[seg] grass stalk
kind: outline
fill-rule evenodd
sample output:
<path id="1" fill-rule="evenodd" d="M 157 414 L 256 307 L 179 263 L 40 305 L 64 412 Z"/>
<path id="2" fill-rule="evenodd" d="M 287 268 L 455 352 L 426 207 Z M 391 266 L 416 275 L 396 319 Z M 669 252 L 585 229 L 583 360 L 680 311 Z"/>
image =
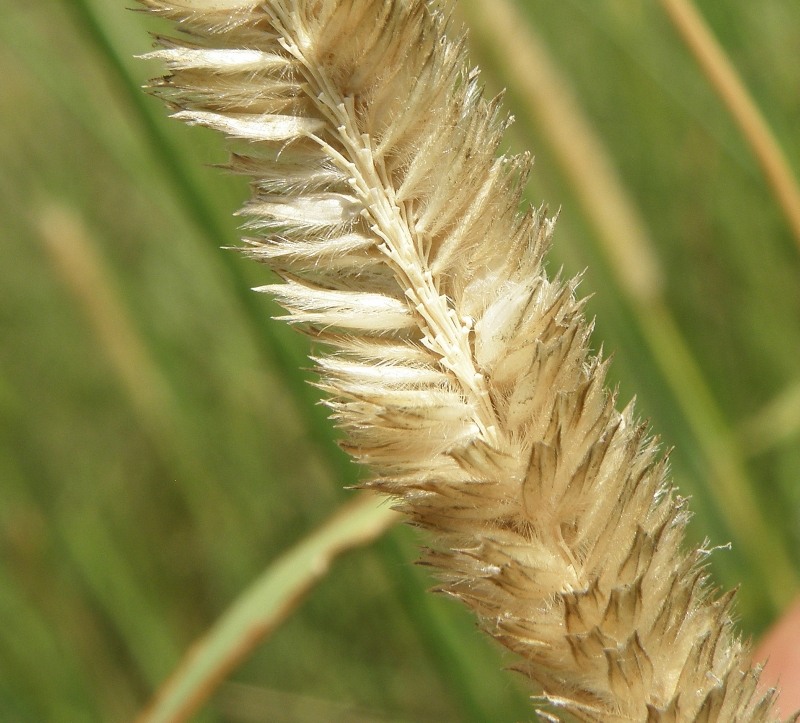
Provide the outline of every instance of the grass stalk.
<path id="1" fill-rule="evenodd" d="M 794 438 L 800 433 L 800 381 L 796 381 L 785 388 L 754 415 L 743 422 L 738 429 L 738 440 L 745 454 L 753 456 L 765 452 Z"/>
<path id="2" fill-rule="evenodd" d="M 114 275 L 102 258 L 86 227 L 73 211 L 57 203 L 42 207 L 36 222 L 41 239 L 56 272 L 84 312 L 99 345 L 108 359 L 149 439 L 164 461 L 175 470 L 184 500 L 207 545 L 207 554 L 212 558 L 225 553 L 213 542 L 221 518 L 232 514 L 231 507 L 219 490 L 208 478 L 202 464 L 202 456 L 195 442 L 187 433 L 185 421 L 179 416 L 180 403 L 147 348 L 114 285 Z M 240 540 L 238 546 L 239 554 L 246 556 L 246 545 Z"/>
<path id="3" fill-rule="evenodd" d="M 229 673 L 270 636 L 294 611 L 318 582 L 327 575 L 336 558 L 350 550 L 368 545 L 383 534 L 400 518 L 381 498 L 371 493 L 361 493 L 344 505 L 321 526 L 273 562 L 251 586 L 243 592 L 205 635 L 193 645 L 147 709 L 138 717 L 138 723 L 178 723 L 187 720 L 199 710 Z"/>
<path id="4" fill-rule="evenodd" d="M 711 86 L 723 102 L 755 156 L 792 233 L 796 243 L 800 249 L 800 186 L 766 119 L 751 96 L 737 71 L 696 7 L 691 0 L 660 0 L 661 4 L 682 40 L 693 55 Z"/>

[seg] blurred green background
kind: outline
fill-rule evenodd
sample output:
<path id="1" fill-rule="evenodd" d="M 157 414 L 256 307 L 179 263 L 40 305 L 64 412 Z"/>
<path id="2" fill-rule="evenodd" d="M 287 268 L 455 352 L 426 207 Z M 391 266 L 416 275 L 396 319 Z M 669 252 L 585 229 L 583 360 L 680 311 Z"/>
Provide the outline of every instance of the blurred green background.
<path id="1" fill-rule="evenodd" d="M 169 121 L 163 105 L 139 89 L 159 68 L 131 57 L 152 47 L 148 32 L 165 30 L 164 23 L 107 0 L 0 0 L 0 334 L 0 720 L 119 721 L 132 719 L 189 646 L 275 557 L 332 514 L 360 473 L 338 451 L 308 378 L 307 341 L 272 320 L 273 303 L 248 289 L 271 280 L 268 270 L 221 248 L 237 245 L 237 221 L 231 215 L 247 196 L 246 183 L 210 167 L 227 157 L 219 137 Z M 646 224 L 663 281 L 663 300 L 702 375 L 681 402 L 682 368 L 655 350 L 641 310 L 625 293 L 550 139 L 512 85 L 506 103 L 517 118 L 511 142 L 536 154 L 530 199 L 561 211 L 549 270 L 585 274 L 581 288 L 597 321 L 596 346 L 615 356 L 612 374 L 624 405 L 633 395 L 670 454 L 675 480 L 695 511 L 692 542 L 734 546 L 713 556 L 714 581 L 727 587 L 742 583 L 739 611 L 744 634 L 759 635 L 780 611 L 768 591 L 769 560 L 749 544 L 740 519 L 733 529 L 717 484 L 726 464 L 741 475 L 756 502 L 747 513 L 766 521 L 771 538 L 800 572 L 800 282 L 800 252 L 749 149 L 664 15 L 654 3 L 519 0 L 518 6 L 551 52 Z M 512 662 L 483 637 L 459 606 L 422 592 L 435 582 L 411 563 L 422 540 L 408 529 L 397 529 L 378 544 L 344 557 L 277 634 L 222 684 L 201 719 L 232 721 L 413 721 L 533 719 L 521 681 L 501 669 Z M 764 112 L 795 170 L 800 166 L 800 5 L 792 0 L 706 2 L 699 5 Z M 503 87 L 503 44 L 482 38 L 474 57 L 491 89 Z"/>

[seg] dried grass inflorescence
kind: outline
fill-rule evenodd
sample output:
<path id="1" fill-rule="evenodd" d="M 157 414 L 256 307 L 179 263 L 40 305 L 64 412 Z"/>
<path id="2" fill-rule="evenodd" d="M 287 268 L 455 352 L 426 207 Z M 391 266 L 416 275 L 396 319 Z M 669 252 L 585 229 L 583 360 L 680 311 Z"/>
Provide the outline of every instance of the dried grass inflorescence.
<path id="1" fill-rule="evenodd" d="M 772 695 L 760 696 L 730 618 L 731 594 L 717 598 L 706 585 L 702 549 L 688 555 L 680 551 L 688 512 L 665 480 L 665 463 L 630 405 L 620 412 L 604 384 L 606 364 L 587 347 L 591 328 L 575 295 L 576 280 L 548 279 L 541 263 L 554 225 L 542 212 L 518 212 L 529 159 L 497 155 L 505 122 L 496 100 L 486 100 L 465 58 L 464 40 L 447 37 L 447 18 L 432 2 L 417 0 L 181 0 L 142 0 L 147 8 L 177 21 L 187 40 L 161 39 L 152 57 L 164 61 L 171 74 L 158 83 L 158 93 L 178 109 L 174 116 L 240 138 L 229 166 L 253 178 L 253 197 L 242 210 L 248 232 L 246 254 L 271 265 L 285 282 L 264 287 L 286 308 L 286 319 L 314 333 L 331 351 L 317 360 L 335 418 L 346 433 L 345 447 L 375 475 L 367 485 L 391 495 L 414 522 L 435 534 L 435 548 L 426 555 L 442 579 L 442 590 L 471 606 L 488 632 L 520 656 L 517 667 L 540 686 L 554 720 L 563 712 L 583 721 L 769 721 Z"/>

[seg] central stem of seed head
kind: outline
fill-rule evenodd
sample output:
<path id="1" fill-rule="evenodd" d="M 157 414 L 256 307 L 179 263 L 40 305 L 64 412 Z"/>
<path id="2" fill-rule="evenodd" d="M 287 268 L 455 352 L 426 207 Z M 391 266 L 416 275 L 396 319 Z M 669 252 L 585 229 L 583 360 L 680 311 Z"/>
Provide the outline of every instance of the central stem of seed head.
<path id="1" fill-rule="evenodd" d="M 384 241 L 379 247 L 390 262 L 410 303 L 424 321 L 422 343 L 439 358 L 439 363 L 455 377 L 474 410 L 474 420 L 480 435 L 486 443 L 494 447 L 500 442 L 496 413 L 488 390 L 486 378 L 476 367 L 469 341 L 472 325 L 461 319 L 445 295 L 440 293 L 430 271 L 426 266 L 422 252 L 411 231 L 395 198 L 394 189 L 382 178 L 369 144 L 369 137 L 361 136 L 360 148 L 355 149 L 359 174 L 357 185 L 367 213 L 373 220 L 372 231 Z"/>
<path id="2" fill-rule="evenodd" d="M 371 229 L 382 241 L 378 248 L 384 253 L 409 301 L 424 322 L 422 343 L 439 358 L 439 363 L 454 376 L 473 409 L 473 419 L 477 433 L 490 447 L 499 448 L 502 444 L 502 436 L 485 376 L 477 368 L 469 341 L 472 325 L 469 321 L 461 319 L 445 295 L 440 293 L 424 259 L 423 249 L 414 236 L 383 165 L 374 155 L 370 136 L 359 132 L 354 124 L 356 116 L 353 96 L 341 97 L 326 78 L 316 77 L 323 90 L 314 96 L 315 105 L 333 122 L 346 154 L 339 152 L 319 137 L 314 137 L 341 167 L 350 174 L 350 184 L 364 207 L 363 214 Z"/>

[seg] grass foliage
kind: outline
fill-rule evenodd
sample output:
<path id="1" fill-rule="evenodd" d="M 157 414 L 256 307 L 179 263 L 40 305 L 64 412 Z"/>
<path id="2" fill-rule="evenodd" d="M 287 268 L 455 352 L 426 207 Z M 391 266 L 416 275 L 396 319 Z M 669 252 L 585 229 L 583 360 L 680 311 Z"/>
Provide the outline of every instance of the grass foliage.
<path id="1" fill-rule="evenodd" d="M 127 720 L 144 705 L 184 652 L 273 560 L 324 521 L 351 493 L 341 492 L 359 473 L 329 441 L 330 431 L 305 377 L 307 341 L 268 319 L 277 308 L 247 288 L 271 281 L 265 269 L 221 248 L 238 243 L 234 212 L 246 195 L 244 183 L 208 167 L 227 158 L 216 134 L 168 121 L 159 102 L 143 96 L 138 87 L 159 70 L 131 57 L 147 50 L 158 23 L 107 0 L 0 1 L 0 148 L 1 280 L 0 415 L 0 717 L 4 720 Z M 512 84 L 507 97 L 518 141 L 537 156 L 529 199 L 562 209 L 549 266 L 572 274 L 588 267 L 581 289 L 597 319 L 596 344 L 615 354 L 611 373 L 624 401 L 635 394 L 671 454 L 676 483 L 692 500 L 695 539 L 734 547 L 713 557 L 713 573 L 725 587 L 743 583 L 739 608 L 743 630 L 757 635 L 778 615 L 779 595 L 769 594 L 770 569 L 743 532 L 747 518 L 732 524 L 719 490 L 718 444 L 732 445 L 754 504 L 746 513 L 767 520 L 771 536 L 800 570 L 800 367 L 800 253 L 747 144 L 663 14 L 654 4 L 518 1 L 521 10 L 551 51 L 647 225 L 664 282 L 663 303 L 702 374 L 699 378 L 664 360 L 637 307 L 623 291 L 597 231 L 546 132 Z M 397 528 L 380 542 L 342 558 L 286 623 L 218 688 L 203 720 L 352 721 L 520 720 L 530 711 L 521 683 L 501 670 L 501 655 L 458 606 L 422 592 L 434 583 L 411 564 L 419 537 Z M 788 0 L 760 3 L 699 4 L 797 171 L 799 163 L 800 6 Z M 504 44 L 476 38 L 475 58 L 491 88 L 503 87 Z M 689 388 L 693 409 L 680 395 Z"/>

